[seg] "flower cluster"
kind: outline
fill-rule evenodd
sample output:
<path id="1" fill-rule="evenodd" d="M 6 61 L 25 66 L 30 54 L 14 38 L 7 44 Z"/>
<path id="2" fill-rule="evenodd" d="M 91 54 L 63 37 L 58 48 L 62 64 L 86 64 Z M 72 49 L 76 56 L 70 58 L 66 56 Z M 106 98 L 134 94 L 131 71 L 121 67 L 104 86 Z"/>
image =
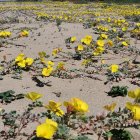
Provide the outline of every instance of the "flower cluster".
<path id="1" fill-rule="evenodd" d="M 16 65 L 17 65 L 22 68 L 24 68 L 32 65 L 34 61 L 32 58 L 28 58 L 27 56 L 27 59 L 23 53 L 22 53 L 18 55 L 15 60 Z"/>
<path id="2" fill-rule="evenodd" d="M 0 31 L 0 37 L 3 38 L 10 37 L 11 36 L 11 32 L 9 31 Z"/>

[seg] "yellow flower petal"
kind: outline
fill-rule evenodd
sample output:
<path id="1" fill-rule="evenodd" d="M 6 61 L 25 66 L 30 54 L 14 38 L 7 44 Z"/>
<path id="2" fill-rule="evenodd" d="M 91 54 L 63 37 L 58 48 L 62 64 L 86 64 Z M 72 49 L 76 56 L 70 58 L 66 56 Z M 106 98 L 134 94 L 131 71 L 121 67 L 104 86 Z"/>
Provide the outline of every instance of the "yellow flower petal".
<path id="1" fill-rule="evenodd" d="M 28 93 L 24 96 L 27 98 L 33 101 L 35 101 L 43 96 L 41 95 L 43 94 L 40 94 L 35 92 L 31 92 L 29 93 Z"/>
<path id="2" fill-rule="evenodd" d="M 78 45 L 78 49 L 77 47 L 78 51 L 83 51 L 84 50 L 84 46 L 82 45 Z"/>
<path id="3" fill-rule="evenodd" d="M 50 119 L 46 119 L 46 122 L 38 126 L 36 130 L 37 136 L 38 137 L 44 138 L 47 139 L 51 139 L 57 130 L 58 129 L 58 125 L 57 122 L 54 121 Z"/>
<path id="4" fill-rule="evenodd" d="M 48 65 L 48 68 L 43 68 L 42 73 L 43 76 L 48 76 L 46 77 L 50 76 L 53 71 L 53 69 L 50 65 L 50 68 Z"/>
<path id="5" fill-rule="evenodd" d="M 20 54 L 16 57 L 15 62 L 18 62 L 24 60 L 24 56 L 26 56 L 22 53 Z"/>
<path id="6" fill-rule="evenodd" d="M 58 116 L 60 116 L 64 115 L 64 114 L 63 110 L 60 109 L 61 103 L 58 102 L 58 103 L 51 100 L 50 100 L 48 105 L 45 106 L 45 107 L 53 112 Z"/>
<path id="7" fill-rule="evenodd" d="M 22 60 L 18 62 L 17 65 L 22 68 L 26 67 L 26 61 L 24 60 Z"/>
<path id="8" fill-rule="evenodd" d="M 26 58 L 26 60 L 25 60 L 27 65 L 29 66 L 33 64 L 32 63 L 35 61 L 31 58 Z"/>
<path id="9" fill-rule="evenodd" d="M 74 36 L 75 37 L 71 37 L 70 41 L 73 43 L 76 41 L 76 37 Z"/>
<path id="10" fill-rule="evenodd" d="M 105 44 L 103 40 L 97 40 L 97 45 L 101 47 L 104 47 L 104 43 Z"/>
<path id="11" fill-rule="evenodd" d="M 128 94 L 128 96 L 132 98 L 139 99 L 140 97 L 140 88 L 138 88 L 132 91 L 129 91 Z"/>
<path id="12" fill-rule="evenodd" d="M 126 103 L 126 108 L 132 111 L 133 115 L 133 119 L 136 120 L 140 120 L 140 105 L 136 104 L 133 104 L 129 102 Z"/>
<path id="13" fill-rule="evenodd" d="M 122 45 L 127 47 L 128 45 L 128 43 L 124 41 L 123 40 Z"/>
<path id="14" fill-rule="evenodd" d="M 119 66 L 114 64 L 115 65 L 111 65 L 110 68 L 111 72 L 113 73 L 118 72 L 119 68 Z"/>
<path id="15" fill-rule="evenodd" d="M 47 61 L 47 64 L 50 66 L 54 66 L 54 62 L 50 61 Z"/>
<path id="16" fill-rule="evenodd" d="M 113 112 L 116 106 L 116 103 L 112 103 L 111 105 L 105 105 L 104 108 L 105 109 L 112 112 L 112 110 Z"/>
<path id="17" fill-rule="evenodd" d="M 83 101 L 77 98 L 73 98 L 68 102 L 64 102 L 64 106 L 69 107 L 69 106 L 73 108 L 73 111 L 81 113 L 84 113 L 89 111 L 88 108 L 87 102 L 86 104 L 84 101 Z"/>
<path id="18" fill-rule="evenodd" d="M 23 30 L 20 34 L 21 37 L 27 37 L 29 34 L 30 33 L 26 30 Z"/>

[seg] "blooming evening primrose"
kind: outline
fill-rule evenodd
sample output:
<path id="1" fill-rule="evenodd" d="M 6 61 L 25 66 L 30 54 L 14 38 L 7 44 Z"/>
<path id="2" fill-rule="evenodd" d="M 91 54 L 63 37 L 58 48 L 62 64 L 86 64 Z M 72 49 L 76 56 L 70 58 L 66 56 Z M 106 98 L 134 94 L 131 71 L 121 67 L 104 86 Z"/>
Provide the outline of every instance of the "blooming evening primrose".
<path id="1" fill-rule="evenodd" d="M 127 47 L 128 45 L 128 43 L 124 41 L 122 43 L 123 46 Z"/>
<path id="2" fill-rule="evenodd" d="M 57 122 L 54 121 L 50 119 L 46 119 L 46 122 L 42 124 L 37 127 L 36 132 L 37 137 L 48 139 L 51 139 L 57 130 L 58 129 L 58 125 Z"/>
<path id="3" fill-rule="evenodd" d="M 78 45 L 77 50 L 79 51 L 83 51 L 84 50 L 84 46 L 82 45 Z"/>
<path id="4" fill-rule="evenodd" d="M 25 60 L 25 55 L 22 53 L 20 54 L 16 57 L 15 62 L 19 67 L 24 68 L 27 66 L 33 65 L 31 64 L 35 61 L 31 58 L 26 58 Z"/>
<path id="5" fill-rule="evenodd" d="M 86 36 L 84 37 L 86 38 L 81 39 L 81 42 L 85 44 L 86 45 L 90 45 L 90 44 L 92 40 L 92 36 L 88 35 Z"/>
<path id="6" fill-rule="evenodd" d="M 47 64 L 50 66 L 54 66 L 54 62 L 52 61 L 47 61 Z"/>
<path id="7" fill-rule="evenodd" d="M 109 40 L 108 39 L 107 45 L 108 43 L 108 46 L 112 47 L 113 45 L 113 41 Z"/>
<path id="8" fill-rule="evenodd" d="M 21 37 L 28 37 L 29 33 L 29 31 L 25 30 L 23 30 L 20 34 Z"/>
<path id="9" fill-rule="evenodd" d="M 93 53 L 94 56 L 97 56 L 104 52 L 105 49 L 104 48 L 99 46 L 100 47 L 97 47 L 95 51 Z"/>
<path id="10" fill-rule="evenodd" d="M 128 96 L 135 99 L 140 99 L 140 88 L 136 88 L 136 89 L 132 91 L 132 90 L 128 92 Z"/>
<path id="11" fill-rule="evenodd" d="M 58 53 L 59 52 L 58 49 L 54 49 L 52 52 L 52 56 L 56 56 Z"/>
<path id="12" fill-rule="evenodd" d="M 119 68 L 119 66 L 115 64 L 113 65 L 111 65 L 109 69 L 110 69 L 112 73 L 114 73 L 118 72 Z"/>
<path id="13" fill-rule="evenodd" d="M 53 71 L 53 67 L 46 67 L 48 68 L 43 68 L 42 73 L 42 75 L 47 77 L 50 76 Z"/>
<path id="14" fill-rule="evenodd" d="M 127 27 L 123 27 L 122 30 L 123 32 L 127 31 Z"/>
<path id="15" fill-rule="evenodd" d="M 103 47 L 104 47 L 104 43 L 105 44 L 103 40 L 97 40 L 97 42 L 96 42 L 98 46 Z"/>
<path id="16" fill-rule="evenodd" d="M 33 64 L 32 63 L 35 61 L 31 58 L 26 58 L 25 60 L 27 65 L 29 66 Z"/>
<path id="17" fill-rule="evenodd" d="M 31 92 L 29 93 L 28 93 L 24 96 L 27 98 L 33 101 L 35 101 L 43 96 L 41 95 L 43 94 L 40 94 L 35 92 Z"/>
<path id="18" fill-rule="evenodd" d="M 109 37 L 105 34 L 102 34 L 100 35 L 101 39 L 107 39 Z"/>
<path id="19" fill-rule="evenodd" d="M 47 63 L 47 59 L 46 61 L 44 57 L 41 57 L 40 59 L 41 63 L 45 64 L 46 66 Z"/>
<path id="20" fill-rule="evenodd" d="M 57 66 L 57 69 L 62 70 L 66 69 L 64 68 L 65 64 L 64 62 L 63 62 L 59 62 Z"/>
<path id="21" fill-rule="evenodd" d="M 53 112 L 58 116 L 63 116 L 64 114 L 63 110 L 60 109 L 60 107 L 62 104 L 58 102 L 59 103 L 53 102 L 55 101 L 50 100 L 48 105 L 45 106 L 47 109 Z"/>
<path id="22" fill-rule="evenodd" d="M 84 66 L 88 64 L 88 63 L 92 61 L 90 59 L 87 59 L 83 60 L 83 61 L 81 65 Z"/>
<path id="23" fill-rule="evenodd" d="M 74 43 L 76 41 L 76 37 L 74 36 L 75 37 L 71 37 L 70 42 Z"/>
<path id="24" fill-rule="evenodd" d="M 3 38 L 10 37 L 11 36 L 11 32 L 7 31 L 1 31 L 0 33 L 0 37 Z"/>
<path id="25" fill-rule="evenodd" d="M 65 101 L 64 104 L 66 107 L 70 107 L 74 110 L 73 111 L 80 113 L 85 113 L 89 111 L 88 108 L 88 104 L 78 98 L 73 98 L 68 102 Z"/>
<path id="26" fill-rule="evenodd" d="M 140 105 L 136 104 L 133 104 L 129 102 L 126 103 L 126 108 L 132 111 L 133 115 L 134 115 L 133 118 L 135 120 L 140 120 Z"/>
<path id="27" fill-rule="evenodd" d="M 26 61 L 24 60 L 22 60 L 18 62 L 17 65 L 22 68 L 25 68 L 26 66 Z"/>
<path id="28" fill-rule="evenodd" d="M 105 109 L 109 111 L 113 112 L 117 104 L 115 103 L 110 104 L 112 105 L 105 105 L 104 108 Z"/>
<path id="29" fill-rule="evenodd" d="M 22 53 L 20 54 L 16 57 L 15 62 L 18 62 L 24 60 L 24 56 L 26 56 Z"/>

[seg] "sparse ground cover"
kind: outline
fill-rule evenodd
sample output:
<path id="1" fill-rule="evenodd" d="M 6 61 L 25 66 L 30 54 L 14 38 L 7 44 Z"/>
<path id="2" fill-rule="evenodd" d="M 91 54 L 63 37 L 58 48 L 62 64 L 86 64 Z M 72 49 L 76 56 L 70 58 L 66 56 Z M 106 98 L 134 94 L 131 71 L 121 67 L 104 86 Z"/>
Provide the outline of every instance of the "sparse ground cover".
<path id="1" fill-rule="evenodd" d="M 139 140 L 140 136 L 140 132 L 139 128 L 140 124 L 140 43 L 140 4 L 118 4 L 98 3 L 76 4 L 68 2 L 28 2 L 22 3 L 7 2 L 5 3 L 0 3 L 0 121 L 0 140 L 8 140 L 12 139 L 21 140 L 42 140 L 46 139 L 63 140 L 100 140 L 104 139 L 113 140 Z"/>

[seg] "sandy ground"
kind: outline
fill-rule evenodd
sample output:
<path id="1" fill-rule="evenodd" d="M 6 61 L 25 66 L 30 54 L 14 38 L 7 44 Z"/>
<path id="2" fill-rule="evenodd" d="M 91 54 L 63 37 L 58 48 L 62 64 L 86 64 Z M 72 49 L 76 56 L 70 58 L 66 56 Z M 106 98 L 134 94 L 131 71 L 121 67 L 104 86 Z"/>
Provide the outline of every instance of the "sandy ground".
<path id="1" fill-rule="evenodd" d="M 85 101 L 89 104 L 91 115 L 92 113 L 96 114 L 103 110 L 103 106 L 110 103 L 115 102 L 121 107 L 125 106 L 126 101 L 131 100 L 123 97 L 111 98 L 113 97 L 107 97 L 106 91 L 107 93 L 113 85 L 111 83 L 104 85 L 105 80 L 106 82 L 106 76 L 101 76 L 102 81 L 86 78 L 66 79 L 62 79 L 53 77 L 43 78 L 43 81 L 51 81 L 51 87 L 37 87 L 35 82 L 31 80 L 31 76 L 29 72 L 25 72 L 23 76 L 22 80 L 11 79 L 11 75 L 4 76 L 4 80 L 0 81 L 0 90 L 3 91 L 10 89 L 14 90 L 17 93 L 27 93 L 33 91 L 44 94 L 43 102 L 47 102 L 52 99 L 56 101 L 63 101 L 69 99 L 73 97 L 77 97 Z M 40 23 L 33 24 L 21 25 L 23 24 L 15 25 L 11 25 L 11 29 L 22 27 L 30 27 L 37 28 L 37 30 L 33 30 L 28 38 L 21 38 L 17 40 L 14 40 L 14 43 L 19 44 L 25 45 L 26 48 L 21 47 L 9 46 L 11 48 L 1 48 L 1 60 L 3 60 L 3 55 L 6 55 L 8 60 L 14 59 L 21 51 L 27 55 L 25 56 L 29 56 L 35 59 L 38 55 L 38 52 L 43 51 L 47 52 L 47 54 L 50 54 L 54 48 L 61 47 L 66 51 L 65 42 L 64 44 L 65 39 L 71 36 L 76 36 L 79 40 L 86 35 L 91 35 L 96 38 L 96 35 L 93 34 L 91 29 L 83 29 L 82 24 L 70 23 L 63 23 L 61 27 L 62 27 L 62 31 L 60 33 L 54 23 L 43 24 L 43 28 L 39 28 Z M 65 64 L 67 67 L 78 68 L 82 68 L 81 61 L 71 60 Z M 115 85 L 120 85 L 127 86 L 131 89 L 134 89 L 136 86 L 130 84 L 128 78 L 118 83 L 112 83 Z M 28 102 L 28 101 L 23 100 L 23 102 L 19 101 L 15 101 L 14 103 L 9 105 L 10 106 L 14 106 L 18 105 L 16 108 L 23 109 L 23 105 L 25 108 Z M 119 63 L 124 60 L 117 59 L 117 55 L 115 60 L 106 60 L 106 63 L 115 64 Z M 60 98 L 56 97 L 56 95 L 52 92 L 60 92 L 62 93 Z M 5 108 L 10 108 L 6 104 Z M 41 33 L 41 35 L 37 36 L 38 33 Z M 19 104 L 21 103 L 21 107 Z"/>
<path id="2" fill-rule="evenodd" d="M 19 80 L 11 78 L 11 75 L 6 75 L 3 80 L 0 81 L 0 92 L 10 90 L 14 90 L 17 94 L 22 93 L 26 94 L 26 93 L 34 91 L 40 93 L 44 95 L 40 100 L 47 104 L 49 100 L 52 100 L 62 102 L 69 99 L 73 97 L 77 97 L 83 100 L 89 104 L 89 111 L 90 109 L 89 115 L 94 115 L 98 113 L 104 111 L 103 106 L 115 102 L 117 103 L 117 108 L 125 106 L 126 101 L 133 101 L 127 97 L 118 97 L 114 98 L 107 96 L 106 92 L 108 92 L 113 85 L 127 86 L 131 89 L 136 89 L 134 88 L 138 87 L 130 84 L 130 79 L 125 79 L 117 83 L 111 83 L 104 85 L 105 80 L 106 82 L 106 75 L 101 75 L 100 77 L 101 81 L 88 78 L 62 79 L 53 77 L 41 78 L 44 82 L 51 81 L 51 87 L 46 86 L 42 87 L 37 87 L 35 82 L 31 78 L 31 74 L 28 72 L 24 72 L 22 80 Z M 65 39 L 71 36 L 76 36 L 78 41 L 86 35 L 92 35 L 94 40 L 98 36 L 94 34 L 92 29 L 84 29 L 82 24 L 78 23 L 62 23 L 62 29 L 60 33 L 55 23 L 48 23 L 44 22 L 36 21 L 32 18 L 29 19 L 33 21 L 30 23 L 26 22 L 22 22 L 13 24 L 4 24 L 1 28 L 9 27 L 8 30 L 12 31 L 12 35 L 13 37 L 17 35 L 18 31 L 17 29 L 24 27 L 32 28 L 29 37 L 25 38 L 19 38 L 12 41 L 16 44 L 24 45 L 27 47 L 25 48 L 21 46 L 18 47 L 13 45 L 9 45 L 5 47 L 0 47 L 0 61 L 2 61 L 5 54 L 7 58 L 7 61 L 15 58 L 19 53 L 23 52 L 26 56 L 34 58 L 38 57 L 38 52 L 44 51 L 48 54 L 50 54 L 54 48 L 61 47 L 65 51 L 74 51 L 72 50 L 68 50 L 65 45 Z M 24 99 L 20 100 L 17 100 L 8 105 L 4 105 L 0 104 L 1 107 L 7 111 L 13 110 L 17 110 L 22 112 L 30 102 L 29 100 Z M 81 61 L 71 60 L 66 63 L 66 67 L 71 68 L 83 68 L 81 65 Z M 120 59 L 116 54 L 116 59 L 112 60 L 106 60 L 106 64 L 118 64 L 124 60 Z M 135 140 L 140 140 L 140 135 L 138 136 L 139 131 L 136 135 Z M 22 14 L 17 17 L 21 20 L 25 18 Z M 57 97 L 54 93 L 61 92 L 61 96 Z M 11 15 L 14 13 L 5 13 L 6 14 Z M 74 43 L 72 46 L 74 47 L 77 43 Z M 49 60 L 54 60 L 50 56 Z M 138 43 L 136 47 L 140 47 Z M 30 130 L 32 128 L 27 128 Z"/>

